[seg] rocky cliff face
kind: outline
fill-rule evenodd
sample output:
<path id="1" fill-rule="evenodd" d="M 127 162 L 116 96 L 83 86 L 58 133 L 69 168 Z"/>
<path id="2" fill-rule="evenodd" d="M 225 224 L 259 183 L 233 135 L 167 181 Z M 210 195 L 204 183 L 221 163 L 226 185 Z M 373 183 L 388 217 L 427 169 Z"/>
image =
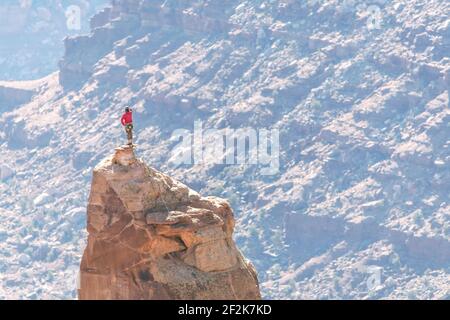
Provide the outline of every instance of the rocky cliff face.
<path id="1" fill-rule="evenodd" d="M 234 223 L 233 213 L 228 203 L 223 199 L 212 197 L 203 197 L 179 182 L 149 167 L 140 160 L 136 159 L 132 147 L 116 148 L 115 154 L 102 161 L 94 170 L 88 209 L 88 243 L 81 261 L 79 299 L 260 299 L 257 276 L 252 264 L 241 255 L 232 238 Z"/>
<path id="2" fill-rule="evenodd" d="M 108 0 L 76 0 L 72 1 L 54 0 L 41 0 L 37 1 L 19 0 L 5 0 L 0 2 L 0 35 L 1 39 L 0 46 L 0 80 L 28 80 L 43 77 L 57 70 L 57 63 L 64 51 L 63 39 L 67 36 L 73 36 L 89 32 L 89 18 L 98 10 L 109 2 Z M 69 10 L 74 7 L 77 11 Z"/>
<path id="3" fill-rule="evenodd" d="M 67 40 L 60 73 L 48 78 L 44 87 L 25 105 L 0 113 L 0 161 L 5 167 L 0 185 L 0 207 L 7 209 L 0 215 L 0 273 L 0 298 L 76 298 L 75 281 L 85 244 L 85 208 L 93 167 L 124 139 L 118 118 L 125 105 L 135 106 L 136 140 L 145 161 L 201 192 L 229 199 L 237 221 L 234 238 L 242 252 L 255 264 L 263 298 L 306 299 L 434 299 L 450 297 L 450 181 L 449 100 L 450 78 L 450 24 L 447 15 L 450 4 L 447 0 L 395 0 L 266 1 L 256 0 L 228 1 L 203 0 L 155 1 L 119 0 L 92 20 L 91 34 Z M 280 129 L 280 173 L 263 177 L 257 165 L 227 165 L 208 162 L 179 166 L 170 161 L 180 150 L 170 137 L 178 129 L 193 131 L 195 120 L 203 120 L 203 129 Z M 374 16 L 368 5 L 374 3 L 380 11 Z M 211 19 L 217 21 L 218 29 L 206 27 Z M 366 285 L 376 275 L 375 285 Z"/>
<path id="4" fill-rule="evenodd" d="M 233 0 L 226 3 L 222 1 L 208 1 L 204 3 L 198 0 L 172 1 L 159 0 L 155 1 L 118 0 L 112 1 L 111 6 L 104 9 L 91 19 L 92 33 L 88 35 L 68 38 L 65 39 L 65 54 L 60 63 L 60 83 L 66 88 L 71 89 L 81 85 L 95 73 L 95 66 L 99 60 L 114 48 L 117 56 L 126 56 L 126 61 L 131 65 L 141 65 L 149 58 L 149 54 L 158 47 L 158 41 L 180 32 L 188 36 L 201 36 L 219 34 L 224 34 L 229 30 L 231 25 L 228 21 L 228 17 L 232 11 L 230 6 L 238 2 Z M 144 39 L 149 32 L 156 32 L 160 35 Z M 133 42 L 142 37 L 141 41 L 133 45 Z"/>
<path id="5" fill-rule="evenodd" d="M 32 96 L 35 92 L 33 90 L 29 90 L 20 88 L 16 88 L 8 85 L 4 86 L 0 85 L 0 112 L 5 111 L 11 107 L 23 104 L 30 101 Z"/>

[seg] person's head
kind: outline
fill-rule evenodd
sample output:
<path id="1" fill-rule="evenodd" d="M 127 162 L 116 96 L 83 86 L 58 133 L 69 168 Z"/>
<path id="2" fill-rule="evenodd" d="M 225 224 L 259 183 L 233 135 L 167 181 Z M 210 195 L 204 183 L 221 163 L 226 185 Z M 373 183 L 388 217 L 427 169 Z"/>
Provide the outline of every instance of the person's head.
<path id="1" fill-rule="evenodd" d="M 128 107 L 126 107 L 125 110 L 126 113 L 130 112 L 132 110 Z"/>

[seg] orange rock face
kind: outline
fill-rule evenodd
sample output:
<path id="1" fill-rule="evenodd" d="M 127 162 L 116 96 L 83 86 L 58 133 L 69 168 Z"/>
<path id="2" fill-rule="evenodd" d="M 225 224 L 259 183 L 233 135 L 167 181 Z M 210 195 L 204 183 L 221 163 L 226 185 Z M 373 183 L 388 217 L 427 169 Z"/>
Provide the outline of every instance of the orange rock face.
<path id="1" fill-rule="evenodd" d="M 253 265 L 243 257 L 232 239 L 234 224 L 233 212 L 225 200 L 213 197 L 203 197 L 183 184 L 149 167 L 136 158 L 131 147 L 117 148 L 114 155 L 102 161 L 94 170 L 88 209 L 88 243 L 84 252 L 80 268 L 80 278 L 79 299 L 260 299 L 257 276 Z"/>

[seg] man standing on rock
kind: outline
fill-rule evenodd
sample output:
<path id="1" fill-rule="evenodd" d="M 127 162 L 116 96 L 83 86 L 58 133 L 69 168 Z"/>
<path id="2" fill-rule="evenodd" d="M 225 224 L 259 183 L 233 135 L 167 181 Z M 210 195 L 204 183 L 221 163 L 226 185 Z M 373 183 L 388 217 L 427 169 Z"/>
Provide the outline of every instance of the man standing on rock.
<path id="1" fill-rule="evenodd" d="M 133 135 L 133 131 L 132 133 L 133 127 L 132 112 L 131 108 L 127 107 L 125 108 L 125 112 L 122 116 L 121 121 L 122 124 L 125 128 L 126 134 L 127 132 L 128 145 L 132 146 L 133 145 L 132 141 Z"/>

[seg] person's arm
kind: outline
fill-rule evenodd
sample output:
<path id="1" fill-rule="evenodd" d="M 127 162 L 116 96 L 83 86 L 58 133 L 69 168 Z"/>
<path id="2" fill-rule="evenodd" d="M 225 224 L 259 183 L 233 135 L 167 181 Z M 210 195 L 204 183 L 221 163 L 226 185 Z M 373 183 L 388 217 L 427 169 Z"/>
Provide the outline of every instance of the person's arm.
<path id="1" fill-rule="evenodd" d="M 125 116 L 124 114 L 121 118 L 121 123 L 124 127 L 125 123 Z"/>

